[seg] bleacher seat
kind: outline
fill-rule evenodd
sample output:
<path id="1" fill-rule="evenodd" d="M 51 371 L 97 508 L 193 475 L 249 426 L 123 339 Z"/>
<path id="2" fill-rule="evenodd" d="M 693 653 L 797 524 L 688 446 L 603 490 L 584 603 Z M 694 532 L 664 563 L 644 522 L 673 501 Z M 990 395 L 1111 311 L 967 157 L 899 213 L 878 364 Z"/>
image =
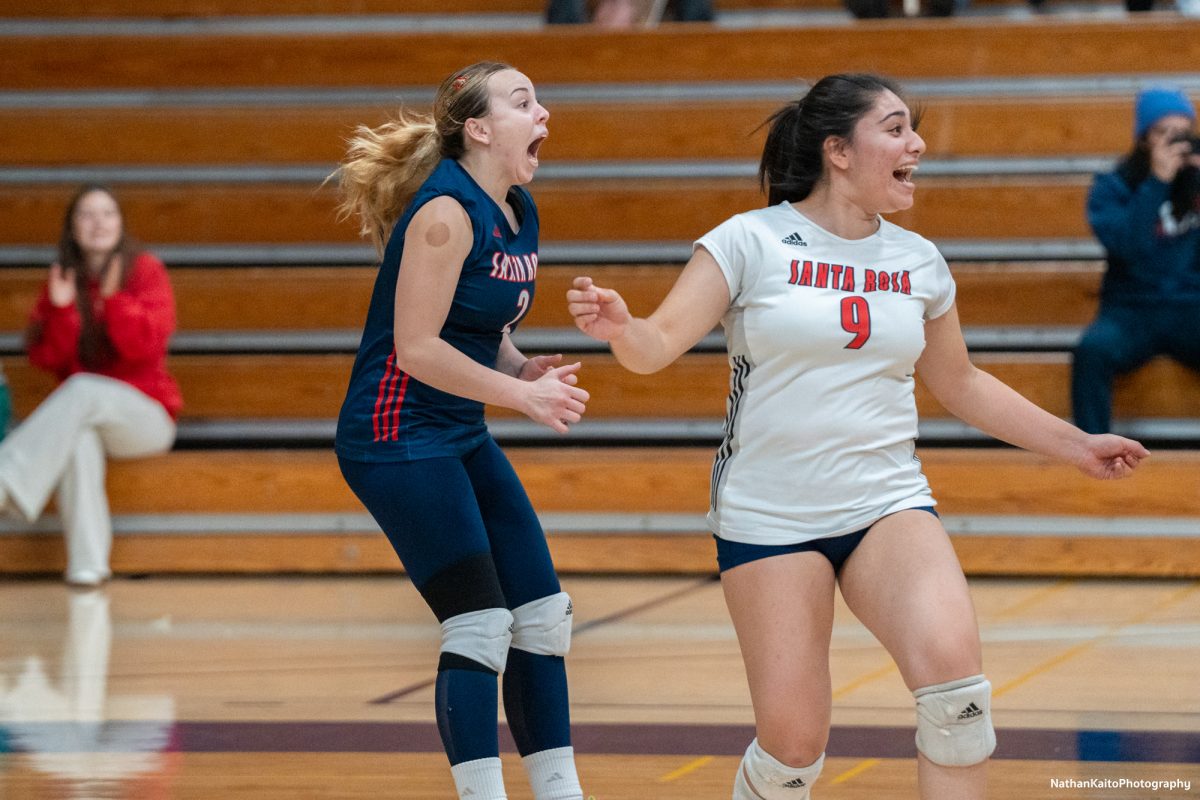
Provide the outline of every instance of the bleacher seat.
<path id="1" fill-rule="evenodd" d="M 893 219 L 935 240 L 953 263 L 965 333 L 976 362 L 1060 416 L 1067 415 L 1068 350 L 1094 312 L 1102 267 L 1081 210 L 1090 175 L 1127 146 L 1132 92 L 1138 81 L 1200 62 L 1200 22 L 1172 19 L 876 22 L 829 31 L 669 26 L 651 33 L 573 29 L 430 32 L 367 28 L 374 14 L 438 14 L 426 0 L 363 0 L 348 10 L 315 0 L 231 6 L 218 0 L 69 0 L 44 13 L 44 30 L 0 36 L 10 68 L 0 73 L 0 216 L 0 347 L 21 415 L 53 385 L 19 356 L 20 332 L 56 240 L 64 203 L 79 182 L 95 178 L 115 183 L 131 229 L 170 263 L 181 321 L 170 360 L 186 398 L 178 451 L 164 458 L 112 464 L 109 481 L 117 527 L 117 571 L 364 571 L 397 569 L 395 560 L 339 477 L 329 443 L 373 278 L 370 250 L 333 214 L 333 190 L 321 187 L 354 123 L 376 124 L 401 101 L 422 105 L 445 73 L 476 56 L 509 60 L 530 74 L 553 115 L 543 168 L 533 188 L 541 212 L 543 245 L 537 304 L 517 335 L 524 349 L 580 357 L 593 399 L 585 421 L 566 439 L 500 409 L 494 424 L 545 519 L 561 567 L 586 571 L 711 571 L 711 541 L 702 533 L 706 484 L 729 381 L 718 334 L 657 376 L 632 376 L 572 329 L 561 298 L 572 276 L 583 273 L 623 290 L 635 311 L 647 313 L 669 288 L 694 238 L 731 214 L 762 204 L 753 176 L 765 117 L 805 79 L 844 69 L 877 69 L 902 79 L 927 108 L 921 131 L 929 143 L 915 209 Z M 1199 573 L 1200 377 L 1161 360 L 1117 385 L 1118 426 L 1179 452 L 1157 453 L 1135 480 L 1102 485 L 1033 455 L 990 446 L 919 391 L 922 457 L 967 570 L 980 573 L 1181 575 Z M 0 532 L 0 572 L 55 571 L 62 555 L 52 518 L 31 532 L 6 522 Z M 288 16 L 269 34 L 226 17 L 192 29 L 176 20 L 270 13 L 348 15 L 362 29 L 316 31 Z M 541 4 L 510 0 L 461 6 L 469 14 L 536 14 Z M 9 0 L 0 0 L 0 16 L 24 16 Z M 1200 87 L 1199 73 L 1176 76 L 1187 86 Z M 735 0 L 739 9 L 776 5 Z"/>

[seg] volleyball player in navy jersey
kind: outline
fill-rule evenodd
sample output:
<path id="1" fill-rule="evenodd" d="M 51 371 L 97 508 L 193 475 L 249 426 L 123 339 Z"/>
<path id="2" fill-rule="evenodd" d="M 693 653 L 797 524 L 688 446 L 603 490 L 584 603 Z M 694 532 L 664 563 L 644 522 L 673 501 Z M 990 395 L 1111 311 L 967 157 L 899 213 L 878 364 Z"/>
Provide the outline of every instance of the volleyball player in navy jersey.
<path id="1" fill-rule="evenodd" d="M 484 404 L 513 408 L 563 434 L 581 418 L 589 395 L 576 385 L 580 364 L 560 365 L 561 356 L 523 357 L 509 337 L 532 303 L 538 257 L 538 215 L 530 194 L 520 186 L 533 178 L 549 115 L 526 76 L 502 63 L 477 63 L 448 76 L 437 92 L 432 118 L 404 115 L 375 129 L 359 127 L 338 174 L 344 214 L 357 214 L 383 257 L 334 443 L 345 479 L 382 528 L 443 629 L 435 697 L 437 721 L 459 797 L 487 800 L 505 799 L 497 737 L 497 682 L 501 672 L 506 716 L 537 800 L 582 799 L 571 743 L 564 657 L 570 641 L 572 605 L 558 583 L 542 529 L 520 482 L 484 424 Z"/>

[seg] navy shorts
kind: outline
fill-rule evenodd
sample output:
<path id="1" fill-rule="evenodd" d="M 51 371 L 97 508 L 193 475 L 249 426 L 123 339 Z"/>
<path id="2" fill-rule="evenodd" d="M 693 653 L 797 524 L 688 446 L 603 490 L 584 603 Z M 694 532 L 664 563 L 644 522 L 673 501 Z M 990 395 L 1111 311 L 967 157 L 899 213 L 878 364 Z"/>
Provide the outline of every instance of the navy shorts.
<path id="1" fill-rule="evenodd" d="M 833 566 L 835 573 L 839 572 L 844 563 L 869 531 L 871 526 L 840 536 L 821 538 L 793 544 L 775 545 L 750 544 L 726 540 L 714 535 L 717 545 L 717 555 L 719 570 L 723 572 L 740 565 L 764 558 L 801 552 L 814 551 L 826 557 Z M 940 516 L 932 506 L 910 509 L 925 511 L 936 516 Z"/>

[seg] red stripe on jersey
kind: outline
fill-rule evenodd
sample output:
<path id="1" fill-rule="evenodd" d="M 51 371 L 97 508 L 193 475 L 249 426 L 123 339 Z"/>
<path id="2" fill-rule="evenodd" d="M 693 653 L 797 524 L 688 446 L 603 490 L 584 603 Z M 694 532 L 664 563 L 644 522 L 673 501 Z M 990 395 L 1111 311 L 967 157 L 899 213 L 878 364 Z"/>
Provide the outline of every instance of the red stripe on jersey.
<path id="1" fill-rule="evenodd" d="M 405 396 L 408 382 L 410 377 L 408 373 L 402 373 L 403 377 L 393 413 L 393 424 L 390 438 L 394 441 L 398 440 L 399 418 L 400 412 Z"/>
<path id="2" fill-rule="evenodd" d="M 387 441 L 391 436 L 391 430 L 389 424 L 393 406 L 397 381 L 402 373 L 393 362 L 389 369 L 388 394 L 387 399 L 384 405 L 382 416 L 382 440 Z"/>
<path id="3" fill-rule="evenodd" d="M 376 402 L 372 418 L 374 434 L 374 441 L 378 442 L 382 439 L 380 424 L 381 421 L 380 410 L 383 403 L 387 385 L 395 358 L 395 350 L 393 349 L 387 361 L 383 375 L 381 378 Z"/>

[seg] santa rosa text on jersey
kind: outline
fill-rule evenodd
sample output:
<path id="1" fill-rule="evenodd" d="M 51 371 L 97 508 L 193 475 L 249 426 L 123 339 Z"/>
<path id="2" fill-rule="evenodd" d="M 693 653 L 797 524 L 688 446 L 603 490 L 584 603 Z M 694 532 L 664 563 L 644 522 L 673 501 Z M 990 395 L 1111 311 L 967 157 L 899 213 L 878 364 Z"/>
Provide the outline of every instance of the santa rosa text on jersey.
<path id="1" fill-rule="evenodd" d="M 850 265 L 835 264 L 820 262 L 792 260 L 790 264 L 790 276 L 788 283 L 793 285 L 858 293 L 882 292 L 887 291 L 908 295 L 912 295 L 910 276 L 910 271 L 906 270 L 895 272 L 878 271 L 868 268 L 856 268 Z M 856 278 L 860 273 L 863 277 L 861 287 L 857 283 Z"/>
<path id="2" fill-rule="evenodd" d="M 535 280 L 538 266 L 538 256 L 537 252 L 526 254 L 510 255 L 498 250 L 493 256 L 490 277 L 504 281 L 525 283 Z"/>

